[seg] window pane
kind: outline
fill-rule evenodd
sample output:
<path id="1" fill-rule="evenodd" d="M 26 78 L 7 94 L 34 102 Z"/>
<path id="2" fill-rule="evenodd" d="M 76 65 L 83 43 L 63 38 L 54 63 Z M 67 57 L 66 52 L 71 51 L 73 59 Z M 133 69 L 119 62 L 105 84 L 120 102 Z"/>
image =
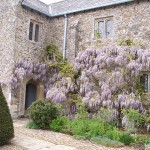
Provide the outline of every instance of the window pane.
<path id="1" fill-rule="evenodd" d="M 39 26 L 40 25 L 36 24 L 35 29 L 35 42 L 38 42 L 39 34 Z"/>
<path id="2" fill-rule="evenodd" d="M 148 75 L 147 74 L 143 74 L 140 78 L 140 83 L 142 84 L 142 88 L 144 92 L 148 92 Z"/>
<path id="3" fill-rule="evenodd" d="M 29 33 L 29 40 L 32 40 L 33 32 L 33 24 L 34 23 L 30 22 Z"/>
<path id="4" fill-rule="evenodd" d="M 107 37 L 112 37 L 113 29 L 113 21 L 111 20 L 107 20 L 106 23 L 106 31 Z"/>
<path id="5" fill-rule="evenodd" d="M 105 37 L 105 30 L 104 21 L 100 21 L 99 23 L 98 21 L 98 31 L 100 34 L 101 39 L 102 38 Z"/>

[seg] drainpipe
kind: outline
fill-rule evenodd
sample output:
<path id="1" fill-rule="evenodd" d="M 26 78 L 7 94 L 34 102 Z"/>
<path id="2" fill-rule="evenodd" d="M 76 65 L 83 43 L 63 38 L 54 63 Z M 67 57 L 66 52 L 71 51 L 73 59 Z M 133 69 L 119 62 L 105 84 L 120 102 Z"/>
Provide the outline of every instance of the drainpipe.
<path id="1" fill-rule="evenodd" d="M 63 60 L 67 59 L 66 58 L 66 51 L 67 37 L 67 27 L 68 19 L 66 13 L 64 16 L 65 25 L 64 26 L 64 39 L 63 52 Z"/>

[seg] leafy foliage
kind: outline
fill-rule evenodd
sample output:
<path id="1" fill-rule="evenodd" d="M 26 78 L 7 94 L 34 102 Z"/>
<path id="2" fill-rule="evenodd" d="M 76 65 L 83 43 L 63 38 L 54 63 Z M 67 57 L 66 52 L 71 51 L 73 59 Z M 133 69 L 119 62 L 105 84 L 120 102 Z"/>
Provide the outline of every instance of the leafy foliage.
<path id="1" fill-rule="evenodd" d="M 76 58 L 75 62 L 73 66 L 66 61 L 67 60 L 63 61 L 61 55 L 58 51 L 56 46 L 52 45 L 47 46 L 46 51 L 46 55 L 51 59 L 47 61 L 47 64 L 37 63 L 31 63 L 24 61 L 20 61 L 16 64 L 13 75 L 11 83 L 13 88 L 17 88 L 19 84 L 23 78 L 28 77 L 41 80 L 45 83 L 46 98 L 50 100 L 55 103 L 60 103 L 70 100 L 70 94 L 76 94 L 82 97 L 81 100 L 86 106 L 89 112 L 103 111 L 107 116 L 103 117 L 108 122 L 114 122 L 121 126 L 121 122 L 126 123 L 122 110 L 125 109 L 132 109 L 136 110 L 140 113 L 146 115 L 150 119 L 148 111 L 150 104 L 142 90 L 142 86 L 139 82 L 139 76 L 141 75 L 141 71 L 145 70 L 149 70 L 150 66 L 150 51 L 141 49 L 138 47 L 130 47 L 133 46 L 133 41 L 129 39 L 126 39 L 121 43 L 126 42 L 126 46 L 119 46 L 113 45 L 103 48 L 99 50 L 90 49 L 84 52 L 80 52 Z M 112 114 L 104 112 L 106 109 L 113 110 Z M 149 119 L 147 119 L 146 122 L 147 127 L 149 130 Z M 99 108 L 104 109 L 104 110 L 99 110 Z"/>
<path id="2" fill-rule="evenodd" d="M 88 120 L 90 119 L 76 119 L 72 121 L 71 124 L 71 130 L 74 136 L 75 135 L 82 136 L 87 138 L 88 139 L 89 139 L 94 136 L 101 136 L 105 134 L 105 132 L 109 127 L 109 125 L 106 126 L 106 124 L 100 120 L 96 119 Z"/>
<path id="3" fill-rule="evenodd" d="M 91 141 L 93 141 L 97 143 L 101 144 L 105 146 L 112 147 L 120 147 L 124 146 L 122 143 L 114 140 L 108 139 L 110 138 L 102 137 L 93 137 L 92 136 Z"/>
<path id="4" fill-rule="evenodd" d="M 59 61 L 57 62 L 62 61 L 62 55 L 59 54 L 57 46 L 53 44 L 48 44 L 50 45 L 46 46 L 45 51 L 45 55 L 49 57 L 49 59 Z"/>
<path id="5" fill-rule="evenodd" d="M 39 100 L 35 102 L 30 106 L 29 111 L 29 113 L 30 117 L 35 124 L 39 127 L 45 129 L 45 128 L 49 128 L 49 124 L 52 120 L 56 119 L 59 115 L 59 110 L 58 106 L 54 105 L 52 102 L 44 100 Z"/>
<path id="6" fill-rule="evenodd" d="M 39 129 L 39 126 L 33 122 L 32 122 L 28 124 L 27 124 L 26 128 L 33 129 Z"/>
<path id="7" fill-rule="evenodd" d="M 63 60 L 62 56 L 58 51 L 57 47 L 55 45 L 51 44 L 47 46 L 45 50 L 46 56 L 50 58 L 49 59 L 47 62 L 51 68 L 52 67 L 57 68 L 57 69 L 61 74 L 62 76 L 67 77 L 71 77 L 73 78 L 75 74 L 73 69 L 73 65 L 68 63 L 67 60 Z"/>
<path id="8" fill-rule="evenodd" d="M 123 134 L 120 139 L 120 141 L 126 145 L 130 145 L 130 144 L 135 142 L 134 138 L 129 134 Z"/>
<path id="9" fill-rule="evenodd" d="M 120 46 L 133 46 L 137 44 L 132 40 L 128 38 L 125 38 L 121 40 L 118 42 L 119 47 Z"/>
<path id="10" fill-rule="evenodd" d="M 146 138 L 148 139 L 145 140 L 145 147 L 150 148 L 150 136 Z"/>
<path id="11" fill-rule="evenodd" d="M 0 87 L 0 146 L 5 144 L 9 142 L 14 136 L 14 132 L 13 123 L 9 110 L 6 100 L 3 94 L 1 86 Z"/>
<path id="12" fill-rule="evenodd" d="M 114 46 L 110 46 L 100 49 L 102 50 L 96 50 L 90 49 L 84 52 L 80 52 L 77 57 L 75 63 L 74 67 L 76 72 L 80 72 L 81 76 L 79 78 L 79 86 L 80 91 L 79 91 L 82 96 L 82 100 L 91 110 L 98 107 L 101 108 L 112 109 L 116 110 L 114 114 L 115 115 L 111 115 L 112 119 L 110 120 L 118 119 L 120 125 L 123 118 L 122 109 L 133 109 L 138 111 L 143 114 L 147 114 L 147 110 L 150 105 L 149 100 L 145 105 L 145 100 L 141 93 L 137 87 L 137 78 L 139 78 L 141 71 L 145 70 L 149 70 L 150 66 L 150 50 L 143 50 L 137 47 L 126 47 L 116 46 L 112 45 Z"/>
<path id="13" fill-rule="evenodd" d="M 56 76 L 56 79 L 50 79 L 48 83 L 46 85 L 48 90 L 47 93 L 46 98 L 58 103 L 63 102 L 67 100 L 68 100 L 68 94 L 70 93 L 74 93 L 77 88 L 77 87 L 73 81 L 73 80 L 76 75 L 73 68 L 73 65 L 68 63 L 67 60 L 63 60 L 62 57 L 63 56 L 59 53 L 57 47 L 52 44 L 51 44 L 46 47 L 46 55 L 51 58 L 51 59 L 47 61 L 48 66 L 51 68 L 55 68 L 56 71 L 55 75 L 53 76 Z M 59 74 L 60 78 L 57 78 L 57 77 L 56 73 Z M 53 81 L 55 82 L 52 82 Z"/>
<path id="14" fill-rule="evenodd" d="M 118 125 L 118 121 L 116 117 L 117 115 L 118 117 L 118 111 L 117 113 L 116 109 L 110 109 L 104 108 L 100 108 L 95 115 L 97 117 L 105 122 L 109 123 L 109 124 L 117 126 Z"/>
<path id="15" fill-rule="evenodd" d="M 125 125 L 125 129 L 127 130 L 127 132 L 131 133 L 129 132 L 134 132 L 134 133 L 144 124 L 145 120 L 145 116 L 141 114 L 136 110 L 130 109 L 126 109 L 128 110 L 124 111 L 125 117 L 124 115 L 124 120 L 123 120 Z"/>
<path id="16" fill-rule="evenodd" d="M 123 133 L 116 128 L 114 128 L 111 130 L 106 131 L 106 132 L 105 136 L 111 139 L 116 141 L 120 141 L 121 137 L 122 137 Z"/>
<path id="17" fill-rule="evenodd" d="M 69 122 L 68 118 L 64 117 L 58 117 L 55 119 L 51 121 L 53 122 L 50 122 L 50 127 L 53 131 L 60 132 L 65 131 L 63 130 L 67 129 L 67 126 Z"/>

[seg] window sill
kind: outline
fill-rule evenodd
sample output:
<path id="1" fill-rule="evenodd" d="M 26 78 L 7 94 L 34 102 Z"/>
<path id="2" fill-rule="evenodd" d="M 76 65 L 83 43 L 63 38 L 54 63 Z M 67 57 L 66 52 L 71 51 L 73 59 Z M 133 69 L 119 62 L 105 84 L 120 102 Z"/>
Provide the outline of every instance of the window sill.
<path id="1" fill-rule="evenodd" d="M 31 40 L 28 40 L 30 43 L 40 45 L 41 43 L 40 42 L 36 42 Z"/>
<path id="2" fill-rule="evenodd" d="M 114 37 L 102 38 L 95 38 L 94 36 L 93 41 L 98 41 L 109 40 L 113 40 L 114 38 Z"/>

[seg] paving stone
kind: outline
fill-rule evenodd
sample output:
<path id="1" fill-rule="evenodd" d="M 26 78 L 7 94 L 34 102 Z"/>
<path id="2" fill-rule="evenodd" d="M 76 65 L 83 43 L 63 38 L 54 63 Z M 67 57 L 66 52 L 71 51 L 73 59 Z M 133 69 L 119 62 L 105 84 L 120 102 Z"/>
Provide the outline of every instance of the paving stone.
<path id="1" fill-rule="evenodd" d="M 26 136 L 16 136 L 13 141 L 15 144 L 21 146 L 30 150 L 37 150 L 45 148 L 52 146 L 56 145 L 55 144 L 42 140 L 37 139 Z"/>

